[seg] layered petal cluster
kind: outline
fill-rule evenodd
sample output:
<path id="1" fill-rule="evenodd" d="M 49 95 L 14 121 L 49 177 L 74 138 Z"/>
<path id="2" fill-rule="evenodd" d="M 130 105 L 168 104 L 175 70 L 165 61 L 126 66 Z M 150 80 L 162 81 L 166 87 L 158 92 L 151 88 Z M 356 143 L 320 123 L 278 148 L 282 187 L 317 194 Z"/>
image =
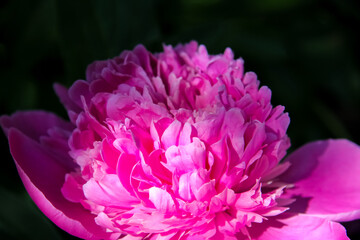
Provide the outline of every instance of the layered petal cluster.
<path id="1" fill-rule="evenodd" d="M 349 221 L 360 217 L 360 195 L 360 178 L 356 172 L 360 170 L 360 148 L 355 144 L 345 140 L 332 140 L 315 142 L 307 145 L 292 154 L 281 164 L 291 143 L 286 134 L 289 118 L 283 106 L 271 106 L 271 91 L 265 86 L 261 87 L 254 72 L 245 73 L 242 59 L 235 59 L 230 48 L 220 55 L 209 55 L 205 47 L 193 41 L 185 45 L 164 46 L 164 52 L 152 54 L 141 45 L 112 59 L 91 63 L 86 72 L 86 80 L 78 80 L 68 89 L 60 85 L 55 85 L 55 90 L 68 112 L 70 122 L 65 121 L 50 113 L 41 111 L 21 112 L 1 117 L 1 125 L 9 138 L 10 148 L 20 175 L 28 192 L 40 209 L 57 225 L 75 236 L 86 239 L 301 239 L 317 239 L 321 236 L 330 239 L 347 239 L 345 229 L 337 221 Z"/>

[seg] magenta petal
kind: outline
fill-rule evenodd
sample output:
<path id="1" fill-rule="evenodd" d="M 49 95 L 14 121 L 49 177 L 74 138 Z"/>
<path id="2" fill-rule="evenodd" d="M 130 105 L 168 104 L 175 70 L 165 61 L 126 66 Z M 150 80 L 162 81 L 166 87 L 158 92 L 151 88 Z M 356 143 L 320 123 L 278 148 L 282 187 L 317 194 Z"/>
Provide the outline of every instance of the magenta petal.
<path id="1" fill-rule="evenodd" d="M 119 179 L 122 185 L 130 194 L 135 195 L 134 190 L 131 183 L 131 178 L 132 172 L 137 163 L 136 157 L 134 155 L 130 155 L 125 153 L 122 153 L 119 158 L 118 160 L 117 167 L 117 173 L 119 177 Z"/>
<path id="2" fill-rule="evenodd" d="M 138 204 L 138 199 L 132 197 L 122 185 L 117 175 L 115 174 L 109 174 L 104 176 L 101 180 L 97 181 L 93 178 L 91 179 L 85 184 L 83 186 L 84 193 L 86 198 L 97 204 L 104 206 L 112 206 L 125 208 L 131 208 L 133 204 Z"/>
<path id="3" fill-rule="evenodd" d="M 360 218 L 360 147 L 352 142 L 345 140 L 328 140 L 310 143 L 302 147 L 290 155 L 286 160 L 291 163 L 290 167 L 281 177 L 282 181 L 296 184 L 293 188 L 287 189 L 286 196 L 294 198 L 298 200 L 291 205 L 291 211 L 298 212 L 303 212 L 336 221 L 349 221 Z"/>
<path id="4" fill-rule="evenodd" d="M 84 193 L 82 189 L 82 185 L 86 182 L 82 179 L 81 175 L 70 174 L 66 174 L 65 177 L 65 181 L 61 189 L 61 192 L 64 197 L 68 200 L 72 202 L 79 203 L 84 199 L 85 199 Z"/>
<path id="5" fill-rule="evenodd" d="M 81 111 L 81 108 L 73 102 L 74 101 L 70 99 L 68 89 L 62 85 L 57 83 L 56 82 L 53 86 L 54 89 L 61 102 L 65 107 L 68 111 L 79 112 Z"/>
<path id="6" fill-rule="evenodd" d="M 38 110 L 39 111 L 25 111 L 17 112 L 10 116 L 5 115 L 0 117 L 0 124 L 4 131 L 7 136 L 9 129 L 13 127 L 20 130 L 23 133 L 34 140 L 39 141 L 40 136 L 47 135 L 48 130 L 53 127 L 59 127 L 65 130 L 72 131 L 74 127 L 71 123 L 67 122 L 59 117 L 52 113 L 47 112 Z"/>
<path id="7" fill-rule="evenodd" d="M 83 80 L 78 80 L 69 88 L 68 93 L 69 97 L 75 104 L 81 108 L 83 107 L 83 104 L 81 98 L 84 97 L 86 101 L 87 105 L 89 103 L 91 98 L 91 94 L 89 88 L 89 83 Z"/>
<path id="8" fill-rule="evenodd" d="M 275 219 L 271 218 L 269 220 L 265 220 L 261 223 L 254 223 L 252 227 L 248 228 L 250 235 L 253 240 L 295 240 L 299 239 L 306 240 L 317 240 L 321 239 L 334 240 L 350 240 L 346 235 L 346 230 L 341 224 L 324 219 L 312 216 L 304 215 L 297 215 L 283 214 L 288 217 L 286 218 L 283 217 Z"/>
<path id="9" fill-rule="evenodd" d="M 109 234 L 105 233 L 94 221 L 94 216 L 84 209 L 80 204 L 67 201 L 62 195 L 60 190 L 64 182 L 66 171 L 60 164 L 58 164 L 48 152 L 44 150 L 42 146 L 16 129 L 12 128 L 8 132 L 9 143 L 11 152 L 16 164 L 20 176 L 26 189 L 33 200 L 43 213 L 52 221 L 61 228 L 71 234 L 84 239 L 109 239 Z"/>
<path id="10" fill-rule="evenodd" d="M 177 142 L 181 128 L 181 122 L 180 122 L 176 120 L 175 119 L 163 133 L 162 138 L 161 136 L 161 141 L 164 146 L 165 149 L 169 148 L 170 146 L 177 145 Z"/>
<path id="11" fill-rule="evenodd" d="M 163 213 L 173 213 L 175 210 L 175 205 L 174 201 L 171 196 L 168 192 L 162 189 L 155 187 L 151 187 L 149 190 L 149 198 L 156 208 L 158 210 Z"/>
<path id="12" fill-rule="evenodd" d="M 120 152 L 113 146 L 112 142 L 107 139 L 105 139 L 102 141 L 102 145 L 101 156 L 104 162 L 106 162 L 108 166 L 112 168 L 112 169 L 116 169 L 117 161 L 120 155 Z"/>
<path id="13" fill-rule="evenodd" d="M 74 125 L 56 116 L 55 114 L 43 111 L 21 111 L 9 116 L 4 115 L 0 117 L 0 125 L 7 136 L 9 131 L 12 128 L 17 129 L 25 135 L 41 144 L 45 150 L 51 154 L 57 162 L 61 164 L 70 171 L 74 170 L 75 165 L 68 154 L 69 149 L 67 141 L 74 127 Z"/>

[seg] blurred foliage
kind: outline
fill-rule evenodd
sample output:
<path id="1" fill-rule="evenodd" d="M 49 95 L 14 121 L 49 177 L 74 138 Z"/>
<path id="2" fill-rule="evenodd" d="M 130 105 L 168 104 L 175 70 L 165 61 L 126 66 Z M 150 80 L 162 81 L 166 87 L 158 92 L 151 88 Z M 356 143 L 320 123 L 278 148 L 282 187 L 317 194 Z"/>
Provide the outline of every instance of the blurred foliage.
<path id="1" fill-rule="evenodd" d="M 26 193 L 18 194 L 11 193 L 0 186 L 0 191 L 1 197 L 0 202 L 1 206 L 8 206 L 0 208 L 0 232 L 2 239 L 30 239 L 47 240 L 51 239 L 54 240 L 60 240 L 62 239 L 52 225 L 43 214 L 39 213 L 39 210 L 35 206 L 30 198 Z"/>
<path id="2" fill-rule="evenodd" d="M 117 0 L 3 0 L 0 4 L 0 114 L 9 114 L 20 109 L 46 109 L 67 117 L 65 112 L 52 90 L 53 82 L 59 82 L 69 87 L 76 79 L 83 79 L 86 66 L 93 61 L 114 57 L 125 49 L 132 49 L 137 43 L 143 43 L 150 51 L 161 51 L 162 44 L 184 43 L 194 39 L 205 45 L 211 54 L 222 53 L 226 47 L 231 47 L 237 57 L 244 57 L 246 70 L 256 72 L 262 84 L 269 86 L 273 93 L 272 104 L 285 106 L 291 117 L 291 123 L 288 133 L 292 141 L 293 149 L 311 140 L 327 138 L 348 138 L 360 144 L 360 44 L 359 28 L 360 24 L 359 1 L 327 0 L 273 0 L 251 1 L 227 0 L 184 0 L 178 1 L 156 0 L 123 1 Z M 70 239 L 70 237 L 46 221 L 24 195 L 24 191 L 8 150 L 6 139 L 1 137 L 3 163 L 0 176 L 2 201 L 0 215 L 0 235 L 1 239 Z M 43 238 L 39 236 L 37 231 L 44 231 Z M 36 234 L 25 235 L 29 231 Z"/>

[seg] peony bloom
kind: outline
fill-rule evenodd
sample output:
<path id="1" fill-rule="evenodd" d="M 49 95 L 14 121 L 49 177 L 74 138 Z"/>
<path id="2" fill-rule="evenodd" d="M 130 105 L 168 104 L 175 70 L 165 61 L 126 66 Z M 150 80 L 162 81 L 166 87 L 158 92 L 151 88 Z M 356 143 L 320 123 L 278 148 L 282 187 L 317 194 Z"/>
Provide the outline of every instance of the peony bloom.
<path id="1" fill-rule="evenodd" d="M 289 124 L 289 117 L 282 106 L 273 107 L 270 102 L 272 92 L 265 86 L 260 87 L 255 72 L 244 73 L 243 59 L 235 59 L 230 48 L 220 55 L 209 55 L 205 47 L 194 42 L 174 47 L 164 45 L 164 51 L 153 55 L 141 45 L 110 60 L 93 62 L 86 70 L 86 80 L 78 80 L 68 89 L 60 85 L 55 85 L 55 90 L 68 112 L 70 121 L 63 120 L 51 113 L 40 111 L 17 112 L 11 116 L 1 116 L 1 125 L 9 140 L 10 149 L 22 181 L 31 197 L 43 213 L 58 226 L 73 235 L 85 239 L 254 239 L 260 240 L 319 239 L 348 239 L 344 228 L 338 221 L 349 221 L 360 218 L 360 147 L 346 140 L 327 140 L 310 143 L 295 151 L 282 162 L 290 143 L 286 131 Z"/>

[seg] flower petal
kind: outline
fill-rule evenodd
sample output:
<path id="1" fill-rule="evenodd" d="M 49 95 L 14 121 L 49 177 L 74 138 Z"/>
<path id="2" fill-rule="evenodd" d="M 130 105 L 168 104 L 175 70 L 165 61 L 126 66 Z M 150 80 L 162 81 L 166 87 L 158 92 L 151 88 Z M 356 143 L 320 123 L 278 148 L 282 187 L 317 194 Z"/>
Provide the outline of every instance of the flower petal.
<path id="1" fill-rule="evenodd" d="M 282 181 L 296 184 L 293 188 L 287 189 L 286 196 L 297 199 L 289 208 L 293 211 L 315 215 L 337 221 L 349 221 L 360 218 L 360 147 L 357 145 L 347 140 L 328 140 L 326 141 L 318 141 L 305 145 L 290 155 L 286 161 L 290 162 L 291 166 L 281 177 Z"/>
<path id="2" fill-rule="evenodd" d="M 320 239 L 337 240 L 350 240 L 346 235 L 346 230 L 341 224 L 324 219 L 312 216 L 304 215 L 298 215 L 282 214 L 280 218 L 272 218 L 268 220 L 261 223 L 254 223 L 252 227 L 248 228 L 249 233 L 253 240 L 295 240 L 299 239 L 306 240 L 316 240 Z"/>
<path id="3" fill-rule="evenodd" d="M 74 125 L 60 118 L 52 113 L 37 110 L 39 111 L 21 111 L 9 116 L 4 115 L 0 117 L 0 125 L 7 136 L 9 131 L 12 128 L 18 129 L 22 133 L 43 146 L 43 149 L 50 153 L 54 158 L 59 163 L 68 170 L 72 171 L 76 165 L 71 159 L 68 154 L 69 148 L 67 144 L 67 140 L 71 133 L 74 127 Z"/>
<path id="4" fill-rule="evenodd" d="M 55 114 L 39 110 L 35 111 L 23 111 L 17 112 L 10 116 L 5 115 L 0 117 L 0 124 L 4 131 L 7 136 L 9 129 L 13 127 L 19 129 L 22 133 L 35 140 L 39 142 L 40 136 L 47 135 L 48 130 L 53 127 L 59 127 L 65 130 L 72 131 L 74 127 L 73 125 L 58 117 Z"/>
<path id="5" fill-rule="evenodd" d="M 42 212 L 52 221 L 61 228 L 71 234 L 84 239 L 111 239 L 110 234 L 106 233 L 95 223 L 93 215 L 87 211 L 78 203 L 73 203 L 66 200 L 62 195 L 60 190 L 64 181 L 66 170 L 62 165 L 58 164 L 48 152 L 38 143 L 21 132 L 17 129 L 11 128 L 8 132 L 9 143 L 11 152 L 16 164 L 20 176 L 30 196 Z"/>
<path id="6" fill-rule="evenodd" d="M 136 198 L 130 195 L 127 191 L 122 185 L 117 175 L 115 174 L 106 174 L 101 180 L 97 181 L 94 178 L 90 179 L 87 183 L 83 185 L 83 190 L 86 198 L 97 204 L 104 206 L 121 207 L 124 209 L 133 207 L 133 205 L 138 204 L 139 200 Z"/>
<path id="7" fill-rule="evenodd" d="M 158 210 L 163 213 L 173 213 L 176 209 L 175 210 L 176 207 L 174 201 L 171 196 L 168 192 L 162 189 L 155 187 L 151 187 L 149 190 L 149 198 L 156 208 Z"/>
<path id="8" fill-rule="evenodd" d="M 73 102 L 74 101 L 70 99 L 68 89 L 62 85 L 57 83 L 56 82 L 53 86 L 54 89 L 57 95 L 60 100 L 60 102 L 64 105 L 67 110 L 68 111 L 72 111 L 77 113 L 81 111 L 81 108 Z"/>

